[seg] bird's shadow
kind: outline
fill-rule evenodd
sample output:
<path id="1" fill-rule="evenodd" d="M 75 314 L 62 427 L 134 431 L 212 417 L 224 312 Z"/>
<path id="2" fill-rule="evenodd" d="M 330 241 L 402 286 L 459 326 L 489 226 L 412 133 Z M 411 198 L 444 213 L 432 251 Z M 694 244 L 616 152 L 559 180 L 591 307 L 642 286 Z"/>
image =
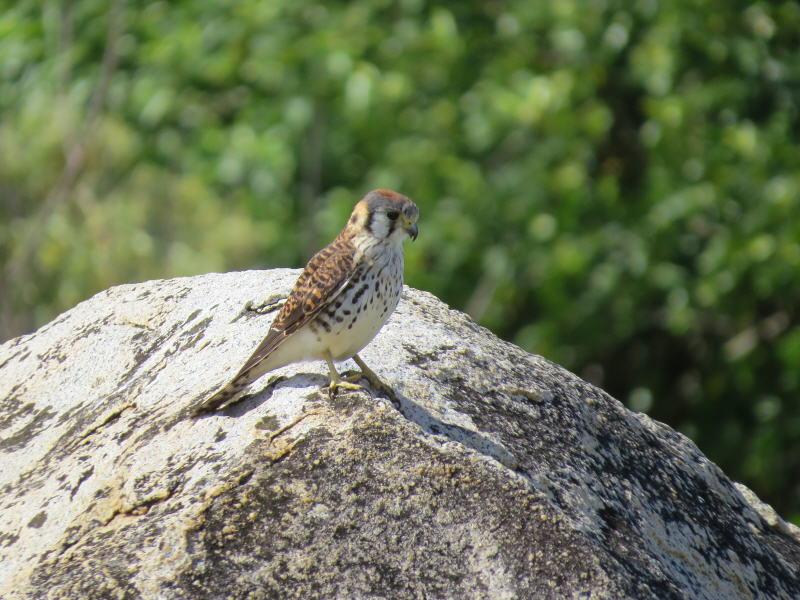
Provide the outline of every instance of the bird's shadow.
<path id="1" fill-rule="evenodd" d="M 491 439 L 481 432 L 471 430 L 453 423 L 447 423 L 443 421 L 426 407 L 403 395 L 395 392 L 395 407 L 407 420 L 416 424 L 426 433 L 452 441 L 456 442 L 481 454 L 495 459 L 506 467 L 515 470 L 519 469 L 519 463 L 512 453 L 500 443 Z"/>
<path id="2" fill-rule="evenodd" d="M 384 390 L 374 390 L 367 381 L 363 387 L 374 399 L 381 398 L 388 401 L 409 421 L 417 425 L 428 434 L 454 441 L 479 453 L 495 459 L 507 467 L 516 470 L 519 462 L 508 449 L 480 432 L 474 431 L 453 423 L 446 423 L 428 408 L 391 388 Z M 245 395 L 215 411 L 198 415 L 198 419 L 222 415 L 233 418 L 238 418 L 261 406 L 272 398 L 275 391 L 282 388 L 310 388 L 327 400 L 328 396 L 322 389 L 328 384 L 329 378 L 320 374 L 300 372 L 290 376 L 274 376 L 265 387 L 256 393 Z M 353 392 L 338 392 L 348 394 Z"/>
<path id="3" fill-rule="evenodd" d="M 324 387 L 328 383 L 328 378 L 320 374 L 300 372 L 290 376 L 274 376 L 265 387 L 256 393 L 244 395 L 232 402 L 225 405 L 215 412 L 208 415 L 222 415 L 234 418 L 240 417 L 259 407 L 271 399 L 276 390 L 284 388 L 310 388 L 317 391 Z"/>

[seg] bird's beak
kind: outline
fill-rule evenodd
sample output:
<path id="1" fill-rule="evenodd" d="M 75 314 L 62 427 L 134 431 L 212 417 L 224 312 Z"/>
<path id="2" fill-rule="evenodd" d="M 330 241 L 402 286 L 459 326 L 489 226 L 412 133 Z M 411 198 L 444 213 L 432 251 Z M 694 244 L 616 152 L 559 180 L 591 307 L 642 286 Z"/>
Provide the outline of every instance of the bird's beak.
<path id="1" fill-rule="evenodd" d="M 418 235 L 418 227 L 416 223 L 415 223 L 405 229 L 408 234 L 412 239 L 412 240 L 416 240 L 416 239 Z"/>

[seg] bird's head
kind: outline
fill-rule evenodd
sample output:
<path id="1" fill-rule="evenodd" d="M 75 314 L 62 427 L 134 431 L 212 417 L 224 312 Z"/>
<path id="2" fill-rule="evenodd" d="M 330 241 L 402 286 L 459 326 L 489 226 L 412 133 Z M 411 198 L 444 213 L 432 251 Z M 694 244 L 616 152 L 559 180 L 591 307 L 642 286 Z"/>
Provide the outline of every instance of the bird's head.
<path id="1" fill-rule="evenodd" d="M 381 241 L 385 240 L 400 243 L 408 236 L 415 240 L 418 233 L 417 220 L 419 212 L 416 204 L 407 197 L 387 189 L 378 189 L 370 192 L 358 202 L 352 213 L 347 228 L 356 233 L 365 233 Z"/>

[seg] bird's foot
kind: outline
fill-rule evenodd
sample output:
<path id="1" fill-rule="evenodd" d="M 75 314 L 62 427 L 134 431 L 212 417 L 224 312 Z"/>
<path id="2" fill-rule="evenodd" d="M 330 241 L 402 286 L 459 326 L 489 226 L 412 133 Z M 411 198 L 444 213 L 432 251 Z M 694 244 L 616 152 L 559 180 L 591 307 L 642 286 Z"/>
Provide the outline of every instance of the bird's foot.
<path id="1" fill-rule="evenodd" d="M 395 405 L 399 405 L 399 400 L 393 390 L 380 379 L 363 361 L 357 354 L 352 357 L 360 369 L 360 372 L 356 372 L 350 371 L 345 374 L 341 375 L 337 372 L 330 356 L 326 358 L 329 367 L 330 383 L 328 390 L 331 400 L 335 395 L 338 388 L 356 391 L 366 391 L 373 395 L 382 395 L 390 399 Z M 370 385 L 366 387 L 358 382 L 365 380 Z"/>
<path id="2" fill-rule="evenodd" d="M 347 371 L 341 375 L 341 379 L 352 384 L 356 384 L 359 388 L 363 389 L 365 387 L 358 382 L 365 381 L 373 388 L 379 391 L 387 387 L 373 372 L 353 371 Z"/>
<path id="3" fill-rule="evenodd" d="M 353 358 L 353 359 L 361 371 L 361 376 L 368 381 L 371 387 L 377 392 L 391 399 L 393 403 L 397 404 L 398 400 L 396 395 L 391 387 L 382 381 L 380 377 L 371 369 L 366 364 L 356 353 Z"/>
<path id="4" fill-rule="evenodd" d="M 374 373 L 371 369 L 367 368 L 360 371 L 349 371 L 341 375 L 341 379 L 354 383 L 361 381 L 366 381 L 370 387 L 366 388 L 362 385 L 358 386 L 363 390 L 369 391 L 374 395 L 383 396 L 391 400 L 396 405 L 400 403 L 393 389 L 381 380 L 378 375 Z"/>
<path id="5" fill-rule="evenodd" d="M 352 384 L 356 384 L 363 379 L 367 379 L 362 372 L 356 371 L 347 371 L 341 375 L 341 380 Z M 362 388 L 363 386 L 358 385 Z"/>
<path id="6" fill-rule="evenodd" d="M 333 399 L 338 391 L 340 389 L 352 391 L 364 391 L 364 387 L 350 380 L 349 376 L 341 378 L 337 380 L 331 380 L 330 384 L 326 388 L 331 399 Z"/>

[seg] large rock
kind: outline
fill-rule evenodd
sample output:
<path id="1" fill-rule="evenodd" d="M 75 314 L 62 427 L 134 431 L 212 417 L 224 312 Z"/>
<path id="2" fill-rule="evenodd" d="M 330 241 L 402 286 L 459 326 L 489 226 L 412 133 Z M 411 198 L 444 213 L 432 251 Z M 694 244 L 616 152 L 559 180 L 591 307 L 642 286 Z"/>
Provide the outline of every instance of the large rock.
<path id="1" fill-rule="evenodd" d="M 218 414 L 191 420 L 189 411 L 238 369 L 267 330 L 276 302 L 290 290 L 296 270 L 210 275 L 116 287 L 87 300 L 33 334 L 12 340 L 0 347 L 0 597 L 5 599 L 404 598 L 606 598 L 667 599 L 800 598 L 800 546 L 796 532 L 746 489 L 733 483 L 685 437 L 623 405 L 560 367 L 502 341 L 426 293 L 407 289 L 397 312 L 361 356 L 393 387 L 396 403 L 364 393 L 342 393 L 332 400 L 318 389 L 327 381 L 323 363 L 295 364 L 255 383 L 248 398 Z"/>

